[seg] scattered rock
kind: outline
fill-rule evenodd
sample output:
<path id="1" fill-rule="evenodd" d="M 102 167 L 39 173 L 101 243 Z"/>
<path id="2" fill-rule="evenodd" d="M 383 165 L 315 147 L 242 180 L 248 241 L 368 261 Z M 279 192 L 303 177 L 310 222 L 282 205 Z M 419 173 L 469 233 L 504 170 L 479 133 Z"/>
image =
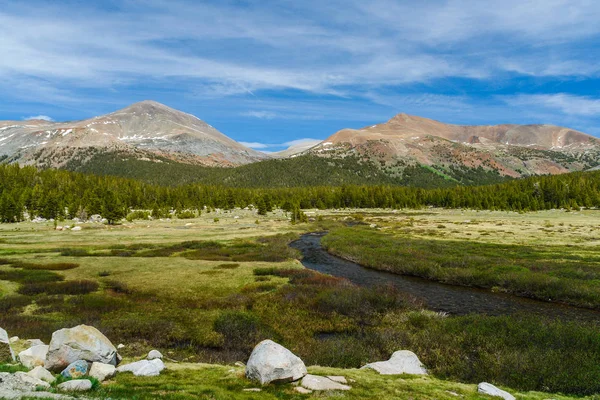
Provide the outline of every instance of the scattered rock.
<path id="1" fill-rule="evenodd" d="M 45 345 L 45 343 L 39 339 L 27 339 L 29 340 L 25 340 L 25 343 L 26 347 L 30 348 L 31 347 L 41 345 Z"/>
<path id="2" fill-rule="evenodd" d="M 157 350 L 151 350 L 148 354 L 147 358 L 148 360 L 161 359 L 163 358 L 163 355 Z"/>
<path id="3" fill-rule="evenodd" d="M 16 372 L 14 375 L 24 383 L 30 385 L 35 388 L 40 388 L 47 389 L 51 388 L 49 383 L 42 380 L 34 377 L 24 372 Z"/>
<path id="4" fill-rule="evenodd" d="M 242 362 L 240 361 L 236 361 L 234 364 L 234 366 L 239 367 L 243 367 L 247 366 Z"/>
<path id="5" fill-rule="evenodd" d="M 361 368 L 366 368 L 373 369 L 383 375 L 411 374 L 414 375 L 428 375 L 427 371 L 424 366 L 413 352 L 407 350 L 395 351 L 388 361 L 383 361 L 367 364 Z"/>
<path id="6" fill-rule="evenodd" d="M 54 377 L 52 373 L 51 373 L 42 366 L 38 366 L 28 372 L 28 375 L 51 384 L 52 383 L 54 382 L 56 378 Z"/>
<path id="7" fill-rule="evenodd" d="M 100 362 L 115 365 L 118 363 L 117 350 L 107 338 L 99 331 L 93 327 L 84 325 L 80 325 L 69 329 L 62 329 L 53 333 L 45 365 L 48 370 L 53 371 L 62 370 L 70 364 L 78 360 L 84 360 L 90 362 Z"/>
<path id="8" fill-rule="evenodd" d="M 89 372 L 89 376 L 97 379 L 101 382 L 113 377 L 116 375 L 116 368 L 114 365 L 97 362 L 94 362 L 91 367 Z"/>
<path id="9" fill-rule="evenodd" d="M 343 384 L 347 384 L 348 382 L 344 376 L 327 376 L 327 378 L 335 382 L 337 382 Z"/>
<path id="10" fill-rule="evenodd" d="M 155 359 L 150 361 L 147 360 L 143 360 L 124 365 L 117 368 L 117 372 L 132 372 L 136 376 L 156 376 L 160 375 L 160 372 L 165 369 L 164 363 L 159 359 Z"/>
<path id="11" fill-rule="evenodd" d="M 301 394 L 309 394 L 313 392 L 314 391 L 305 388 L 301 386 L 298 386 L 294 388 L 295 391 Z"/>
<path id="12" fill-rule="evenodd" d="M 498 388 L 491 384 L 486 382 L 483 382 L 478 385 L 478 392 L 484 394 L 496 397 L 500 397 L 506 400 L 515 400 L 515 397 L 509 393 Z"/>
<path id="13" fill-rule="evenodd" d="M 62 383 L 57 386 L 58 389 L 64 391 L 86 391 L 91 390 L 93 385 L 91 381 L 86 379 L 77 379 Z"/>
<path id="14" fill-rule="evenodd" d="M 301 380 L 301 386 L 307 389 L 314 391 L 339 390 L 350 390 L 351 387 L 332 380 L 326 377 L 319 376 L 308 374 Z"/>
<path id="15" fill-rule="evenodd" d="M 42 391 L 38 389 L 45 389 L 49 387 L 48 383 L 37 379 L 23 372 L 19 372 L 14 374 L 4 373 L 0 373 L 0 398 L 14 400 L 25 398 L 62 399 L 60 400 L 71 399 L 70 397 Z"/>
<path id="16" fill-rule="evenodd" d="M 9 339 L 9 343 L 13 344 L 14 343 L 18 342 L 20 340 L 18 336 L 14 336 Z"/>
<path id="17" fill-rule="evenodd" d="M 19 353 L 18 356 L 20 363 L 27 368 L 32 369 L 38 366 L 44 366 L 49 347 L 50 346 L 44 345 L 37 345 L 29 348 Z"/>
<path id="18" fill-rule="evenodd" d="M 4 329 L 0 328 L 0 362 L 15 362 L 15 356 L 11 346 L 7 332 Z"/>
<path id="19" fill-rule="evenodd" d="M 72 379 L 76 379 L 87 375 L 89 368 L 87 361 L 83 360 L 79 360 L 72 363 L 60 373 L 63 377 Z"/>
<path id="20" fill-rule="evenodd" d="M 81 231 L 82 229 L 82 227 L 80 226 L 76 226 L 72 228 L 71 231 Z"/>
<path id="21" fill-rule="evenodd" d="M 286 348 L 270 340 L 264 340 L 257 345 L 253 350 L 246 366 L 246 375 L 248 379 L 260 381 L 262 385 L 274 382 L 286 382 L 299 380 L 307 374 L 307 370 L 303 361 Z"/>
<path id="22" fill-rule="evenodd" d="M 248 392 L 260 392 L 263 390 L 259 388 L 246 388 L 244 389 L 243 390 L 243 391 Z"/>
<path id="23" fill-rule="evenodd" d="M 117 349 L 120 349 L 125 348 L 125 345 L 123 344 L 118 344 L 117 347 Z"/>

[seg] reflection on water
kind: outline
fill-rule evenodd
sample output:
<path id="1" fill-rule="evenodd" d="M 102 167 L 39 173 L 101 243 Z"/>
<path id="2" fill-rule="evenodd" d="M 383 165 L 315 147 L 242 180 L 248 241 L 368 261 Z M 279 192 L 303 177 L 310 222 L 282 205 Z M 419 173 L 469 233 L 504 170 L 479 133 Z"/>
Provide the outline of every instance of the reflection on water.
<path id="1" fill-rule="evenodd" d="M 323 273 L 347 279 L 355 284 L 369 286 L 391 284 L 401 291 L 415 297 L 424 302 L 428 309 L 447 312 L 451 314 L 462 315 L 473 313 L 478 313 L 492 315 L 501 315 L 521 313 L 533 314 L 570 320 L 582 320 L 600 322 L 600 312 L 592 310 L 533 300 L 502 293 L 495 293 L 487 290 L 442 284 L 419 278 L 409 277 L 366 268 L 354 263 L 332 255 L 323 249 L 321 245 L 321 239 L 326 233 L 303 234 L 300 239 L 289 245 L 301 251 L 303 255 L 302 264 L 307 268 Z"/>

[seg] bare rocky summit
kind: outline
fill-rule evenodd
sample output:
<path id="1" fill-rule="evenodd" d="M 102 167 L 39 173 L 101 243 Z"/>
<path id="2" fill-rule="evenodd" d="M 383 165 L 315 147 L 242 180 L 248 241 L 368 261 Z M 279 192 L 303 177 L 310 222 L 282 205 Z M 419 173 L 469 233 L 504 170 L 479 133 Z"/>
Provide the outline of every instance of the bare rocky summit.
<path id="1" fill-rule="evenodd" d="M 359 129 L 342 129 L 308 151 L 313 154 L 329 157 L 352 154 L 384 164 L 393 165 L 399 161 L 405 164 L 418 164 L 446 168 L 452 167 L 481 168 L 497 171 L 501 175 L 516 177 L 539 174 L 555 174 L 588 169 L 597 165 L 600 153 L 600 140 L 584 133 L 567 128 L 550 125 L 518 125 L 508 124 L 488 126 L 467 126 L 447 124 L 430 119 L 404 114 L 398 114 L 387 122 Z"/>
<path id="2" fill-rule="evenodd" d="M 155 154 L 185 162 L 212 165 L 230 166 L 244 164 L 267 158 L 266 155 L 246 147 L 226 136 L 210 125 L 194 116 L 168 107 L 153 101 L 143 101 L 109 114 L 81 121 L 67 122 L 50 122 L 42 120 L 14 121 L 0 121 L 0 156 L 4 155 L 10 161 L 43 166 L 60 167 L 87 149 L 92 148 L 108 151 L 131 152 L 143 157 L 144 153 Z"/>

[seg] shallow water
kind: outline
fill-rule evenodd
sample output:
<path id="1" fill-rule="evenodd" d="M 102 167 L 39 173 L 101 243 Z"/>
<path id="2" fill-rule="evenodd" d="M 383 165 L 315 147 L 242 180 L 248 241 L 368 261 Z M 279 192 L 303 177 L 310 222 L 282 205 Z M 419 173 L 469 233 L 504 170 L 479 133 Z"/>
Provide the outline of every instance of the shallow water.
<path id="1" fill-rule="evenodd" d="M 542 301 L 533 300 L 503 293 L 496 293 L 488 290 L 443 284 L 424 279 L 399 275 L 387 272 L 369 269 L 330 254 L 321 247 L 321 238 L 327 233 L 309 233 L 301 236 L 299 240 L 292 242 L 290 246 L 299 250 L 303 255 L 302 263 L 306 268 L 327 274 L 347 279 L 357 285 L 370 286 L 391 284 L 401 291 L 422 301 L 429 310 L 441 311 L 456 315 L 464 315 L 474 313 L 492 315 L 531 314 L 568 320 L 576 320 L 600 322 L 600 311 L 591 310 Z"/>

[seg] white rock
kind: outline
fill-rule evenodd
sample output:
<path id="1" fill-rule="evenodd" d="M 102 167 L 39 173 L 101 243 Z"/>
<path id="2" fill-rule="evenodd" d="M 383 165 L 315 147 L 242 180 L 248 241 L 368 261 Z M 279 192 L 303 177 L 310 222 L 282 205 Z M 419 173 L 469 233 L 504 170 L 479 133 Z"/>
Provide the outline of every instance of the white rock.
<path id="1" fill-rule="evenodd" d="M 146 360 L 143 360 L 124 365 L 117 368 L 117 372 L 132 372 L 136 376 L 158 376 L 161 371 L 165 369 L 164 363 L 159 359 L 155 359 L 150 361 Z"/>
<path id="2" fill-rule="evenodd" d="M 411 374 L 414 375 L 428 375 L 427 371 L 424 366 L 413 352 L 407 350 L 395 351 L 388 361 L 383 361 L 367 364 L 361 368 L 366 368 L 373 369 L 383 375 Z"/>
<path id="3" fill-rule="evenodd" d="M 341 383 L 342 384 L 346 384 L 348 383 L 346 378 L 343 376 L 327 376 L 327 378 L 335 382 Z"/>
<path id="4" fill-rule="evenodd" d="M 117 347 L 117 349 L 120 349 L 125 348 L 125 345 L 123 344 L 118 344 Z"/>
<path id="5" fill-rule="evenodd" d="M 19 399 L 25 398 L 62 399 L 60 400 L 71 399 L 70 397 L 47 392 L 39 391 L 39 389 L 48 387 L 46 382 L 40 381 L 30 376 L 24 377 L 22 376 L 27 374 L 21 372 L 13 374 L 5 373 L 0 373 L 0 399 L 21 400 Z"/>
<path id="6" fill-rule="evenodd" d="M 493 385 L 486 382 L 483 382 L 478 385 L 478 392 L 484 394 L 496 397 L 500 397 L 506 400 L 515 400 L 515 397 L 509 393 L 498 388 Z"/>
<path id="7" fill-rule="evenodd" d="M 307 374 L 306 366 L 302 360 L 284 347 L 270 340 L 264 340 L 255 347 L 250 357 L 246 366 L 246 375 L 248 379 L 260 381 L 263 385 L 272 382 L 286 382 L 299 380 Z"/>
<path id="8" fill-rule="evenodd" d="M 157 350 L 151 350 L 148 354 L 147 358 L 148 360 L 161 359 L 163 358 L 163 355 Z"/>
<path id="9" fill-rule="evenodd" d="M 7 332 L 4 329 L 0 328 L 0 362 L 15 362 L 15 356 L 11 346 Z"/>
<path id="10" fill-rule="evenodd" d="M 89 376 L 97 379 L 101 382 L 113 377 L 116 373 L 116 368 L 114 365 L 97 362 L 94 362 L 91 367 L 89 372 Z"/>
<path id="11" fill-rule="evenodd" d="M 87 391 L 92 389 L 92 381 L 85 379 L 76 379 L 78 380 L 73 380 L 62 383 L 57 386 L 58 389 L 64 391 Z"/>
<path id="12" fill-rule="evenodd" d="M 15 343 L 19 341 L 19 337 L 18 336 L 14 336 L 9 339 L 9 343 Z"/>
<path id="13" fill-rule="evenodd" d="M 27 368 L 32 369 L 38 366 L 44 366 L 49 347 L 48 345 L 37 345 L 23 351 L 18 354 L 18 357 L 21 364 Z"/>
<path id="14" fill-rule="evenodd" d="M 90 362 L 100 362 L 108 364 L 117 365 L 118 361 L 117 350 L 107 338 L 99 331 L 93 327 L 84 325 L 80 325 L 76 327 L 68 329 L 62 329 L 53 333 L 45 365 L 46 368 L 51 371 L 62 370 L 75 361 L 80 360 L 84 360 Z"/>
<path id="15" fill-rule="evenodd" d="M 54 382 L 56 378 L 54 377 L 52 373 L 51 373 L 42 366 L 38 366 L 28 372 L 28 376 L 29 375 L 40 380 L 50 383 L 50 384 Z"/>
<path id="16" fill-rule="evenodd" d="M 25 341 L 25 345 L 28 347 L 31 347 L 41 345 L 45 345 L 45 343 L 39 339 L 29 339 Z"/>
<path id="17" fill-rule="evenodd" d="M 326 377 L 319 376 L 308 374 L 301 380 L 301 386 L 307 389 L 314 391 L 339 390 L 350 390 L 351 387 L 332 380 Z"/>
<path id="18" fill-rule="evenodd" d="M 20 372 L 15 372 L 15 376 L 17 377 L 23 382 L 30 385 L 35 388 L 41 388 L 39 387 L 46 389 L 50 388 L 50 384 L 49 383 L 37 378 L 32 376 L 27 373 L 18 371 Z"/>
<path id="19" fill-rule="evenodd" d="M 295 391 L 301 394 L 309 394 L 313 392 L 314 391 L 305 388 L 301 386 L 298 386 L 294 388 Z"/>
<path id="20" fill-rule="evenodd" d="M 82 227 L 80 226 L 76 226 L 72 228 L 71 231 L 81 231 L 82 229 Z"/>

